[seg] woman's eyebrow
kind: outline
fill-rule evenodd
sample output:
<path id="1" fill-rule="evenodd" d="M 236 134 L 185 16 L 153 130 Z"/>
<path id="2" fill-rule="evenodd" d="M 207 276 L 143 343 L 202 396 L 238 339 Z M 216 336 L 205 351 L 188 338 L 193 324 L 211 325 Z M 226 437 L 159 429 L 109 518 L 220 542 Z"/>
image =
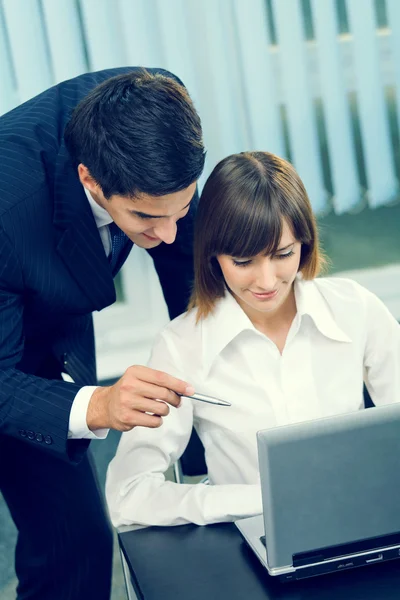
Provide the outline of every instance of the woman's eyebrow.
<path id="1" fill-rule="evenodd" d="M 269 255 L 276 254 L 277 252 L 281 252 L 288 249 L 295 244 L 295 240 L 284 247 L 279 248 L 272 252 L 268 252 L 263 255 L 267 256 Z"/>
<path id="2" fill-rule="evenodd" d="M 281 248 L 279 248 L 275 251 L 278 252 L 288 249 L 291 246 L 293 246 L 295 242 L 294 241 L 292 242 L 286 246 Z"/>

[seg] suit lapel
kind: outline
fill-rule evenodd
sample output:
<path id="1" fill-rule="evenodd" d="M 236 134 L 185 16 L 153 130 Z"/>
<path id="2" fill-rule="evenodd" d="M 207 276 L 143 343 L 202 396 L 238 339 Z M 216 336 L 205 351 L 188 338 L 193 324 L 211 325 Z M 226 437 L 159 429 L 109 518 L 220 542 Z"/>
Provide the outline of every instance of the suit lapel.
<path id="1" fill-rule="evenodd" d="M 93 302 L 94 309 L 99 310 L 115 302 L 116 297 L 112 274 L 91 209 L 83 190 L 75 169 L 71 165 L 68 153 L 63 142 L 58 156 L 55 175 L 54 204 L 54 224 L 59 233 L 57 250 L 70 272 L 85 294 Z"/>

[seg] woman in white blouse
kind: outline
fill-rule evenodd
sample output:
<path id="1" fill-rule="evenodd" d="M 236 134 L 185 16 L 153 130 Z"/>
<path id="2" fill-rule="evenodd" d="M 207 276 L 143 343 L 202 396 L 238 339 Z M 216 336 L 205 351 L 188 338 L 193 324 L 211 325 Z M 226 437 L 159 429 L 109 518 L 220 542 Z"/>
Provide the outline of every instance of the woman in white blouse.
<path id="1" fill-rule="evenodd" d="M 222 407 L 184 399 L 179 408 L 172 408 L 159 429 L 138 428 L 123 434 L 116 456 L 109 466 L 106 490 L 113 525 L 175 525 L 190 522 L 206 524 L 255 515 L 262 511 L 255 433 L 261 429 L 358 410 L 364 407 L 363 380 L 376 405 L 400 401 L 400 327 L 379 299 L 353 281 L 336 278 L 316 279 L 323 261 L 319 248 L 317 231 L 308 196 L 298 175 L 289 163 L 269 153 L 251 152 L 230 156 L 219 163 L 207 181 L 200 200 L 195 233 L 195 285 L 190 309 L 167 326 L 156 340 L 149 365 L 190 382 L 197 392 L 230 401 L 232 407 Z M 166 481 L 163 473 L 184 453 L 194 424 L 204 446 L 210 484 L 185 485 Z"/>

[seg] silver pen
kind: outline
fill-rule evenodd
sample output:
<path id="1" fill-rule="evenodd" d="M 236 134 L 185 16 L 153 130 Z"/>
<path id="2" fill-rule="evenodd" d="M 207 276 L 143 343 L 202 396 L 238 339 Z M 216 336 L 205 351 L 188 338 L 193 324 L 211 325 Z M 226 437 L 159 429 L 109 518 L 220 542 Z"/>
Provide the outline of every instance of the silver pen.
<path id="1" fill-rule="evenodd" d="M 231 406 L 231 403 L 228 402 L 224 400 L 218 399 L 214 397 L 209 396 L 202 394 L 196 393 L 191 396 L 190 396 L 183 394 L 177 394 L 181 397 L 182 397 L 207 403 L 222 406 Z"/>

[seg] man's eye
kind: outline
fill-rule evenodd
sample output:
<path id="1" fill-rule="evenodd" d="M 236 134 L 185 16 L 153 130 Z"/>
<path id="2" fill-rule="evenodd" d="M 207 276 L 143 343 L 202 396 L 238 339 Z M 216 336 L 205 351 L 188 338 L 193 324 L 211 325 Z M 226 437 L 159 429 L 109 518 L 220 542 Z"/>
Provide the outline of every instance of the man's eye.
<path id="1" fill-rule="evenodd" d="M 146 215 L 142 215 L 132 211 L 131 214 L 133 216 L 141 220 L 145 221 L 150 219 L 152 217 L 150 217 Z"/>

